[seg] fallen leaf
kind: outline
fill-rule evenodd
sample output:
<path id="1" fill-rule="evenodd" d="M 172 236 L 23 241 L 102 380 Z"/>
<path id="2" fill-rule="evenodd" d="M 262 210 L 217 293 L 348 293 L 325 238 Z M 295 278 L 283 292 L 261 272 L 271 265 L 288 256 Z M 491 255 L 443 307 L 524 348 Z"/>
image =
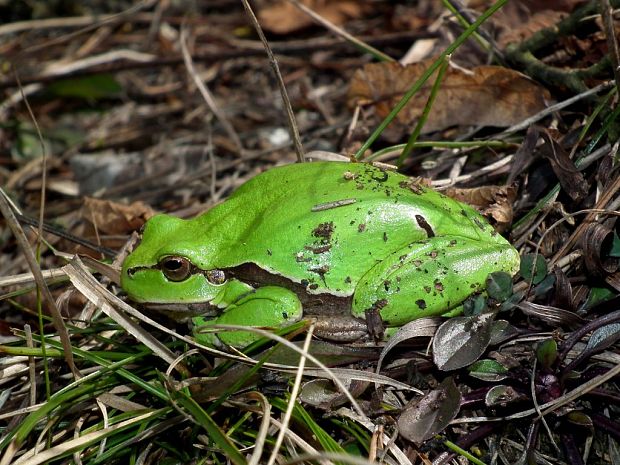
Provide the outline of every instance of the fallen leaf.
<path id="1" fill-rule="evenodd" d="M 532 0 L 524 0 L 517 2 L 509 2 L 491 17 L 491 21 L 498 34 L 497 42 L 502 50 L 510 42 L 521 42 L 529 38 L 535 33 L 547 27 L 553 27 L 577 7 L 583 1 L 579 0 L 550 0 L 543 2 Z M 468 3 L 468 7 L 481 13 L 492 5 L 492 0 Z"/>
<path id="2" fill-rule="evenodd" d="M 567 13 L 560 11 L 545 10 L 534 13 L 526 21 L 521 23 L 515 27 L 506 27 L 499 36 L 498 43 L 503 50 L 508 43 L 519 43 L 529 38 L 535 33 L 546 28 L 552 27 L 566 17 Z"/>
<path id="3" fill-rule="evenodd" d="M 521 173 L 525 172 L 532 162 L 534 158 L 533 153 L 534 155 L 539 138 L 540 131 L 538 129 L 535 125 L 531 125 L 527 130 L 524 138 L 520 146 L 514 155 L 513 161 L 506 184 L 509 185 L 513 184 L 514 182 Z"/>
<path id="4" fill-rule="evenodd" d="M 400 327 L 394 335 L 390 336 L 381 353 L 378 363 L 377 372 L 380 372 L 383 361 L 387 354 L 397 345 L 404 341 L 408 341 L 414 338 L 425 337 L 432 337 L 434 334 L 440 323 L 440 319 L 436 317 L 425 317 L 410 322 Z"/>
<path id="5" fill-rule="evenodd" d="M 99 232 L 110 234 L 126 234 L 131 231 L 138 230 L 143 225 L 145 221 L 155 214 L 154 210 L 141 201 L 135 202 L 129 205 L 87 197 L 82 208 L 82 217 L 87 220 L 90 224 L 95 226 Z"/>
<path id="6" fill-rule="evenodd" d="M 495 29 L 499 31 L 499 39 L 503 45 L 507 42 L 503 40 L 503 34 L 513 31 L 521 31 L 516 33 L 525 33 L 525 38 L 529 37 L 527 30 L 534 32 L 539 29 L 538 25 L 545 27 L 552 26 L 557 19 L 559 15 L 566 15 L 574 10 L 583 0 L 549 0 L 542 2 L 535 0 L 523 0 L 518 2 L 509 2 L 491 17 L 491 21 Z M 468 3 L 468 7 L 481 13 L 490 7 L 494 2 L 485 0 L 483 1 L 476 1 Z"/>
<path id="7" fill-rule="evenodd" d="M 581 236 L 581 244 L 584 255 L 584 263 L 590 275 L 598 277 L 604 277 L 609 274 L 612 274 L 618 271 L 620 267 L 620 258 L 614 256 L 610 253 L 616 234 L 614 230 L 603 224 L 595 223 L 590 223 Z"/>
<path id="8" fill-rule="evenodd" d="M 469 189 L 463 188 L 450 188 L 444 191 L 446 195 L 468 204 L 475 208 L 486 217 L 491 220 L 497 230 L 501 232 L 505 230 L 512 223 L 513 217 L 513 210 L 512 206 L 516 198 L 517 191 L 515 187 L 509 186 L 484 186 Z"/>
<path id="9" fill-rule="evenodd" d="M 460 409 L 461 395 L 452 378 L 448 377 L 435 389 L 431 391 L 418 401 L 407 406 L 403 411 L 398 419 L 398 428 L 401 435 L 406 438 L 418 444 L 428 440 L 447 427 L 452 420 L 456 417 Z"/>
<path id="10" fill-rule="evenodd" d="M 482 360 L 478 360 L 468 367 L 469 375 L 480 380 L 494 382 L 498 382 L 507 378 L 509 370 L 496 360 L 486 359 Z"/>
<path id="11" fill-rule="evenodd" d="M 571 311 L 547 305 L 538 304 L 530 302 L 524 300 L 517 305 L 520 311 L 527 316 L 539 319 L 554 327 L 565 326 L 576 328 L 583 326 L 586 322 L 582 317 Z"/>
<path id="12" fill-rule="evenodd" d="M 533 14 L 539 11 L 550 9 L 556 11 L 572 11 L 579 3 L 583 3 L 582 0 L 549 0 L 542 2 L 535 0 L 523 0 L 519 2 L 509 2 L 493 17 L 510 15 L 513 19 L 513 22 L 519 19 L 524 19 L 524 17 L 518 15 L 516 10 L 520 10 L 524 14 L 526 13 Z M 482 12 L 490 7 L 495 2 L 492 0 L 474 0 L 468 3 L 468 7 L 476 10 Z"/>
<path id="13" fill-rule="evenodd" d="M 258 16 L 260 23 L 264 29 L 277 34 L 285 34 L 300 30 L 310 26 L 314 23 L 313 19 L 294 5 L 286 0 L 281 0 L 261 9 Z M 328 21 L 336 25 L 343 25 L 347 20 L 360 17 L 367 9 L 363 2 L 352 0 L 300 0 L 300 2 Z"/>
<path id="14" fill-rule="evenodd" d="M 433 359 L 438 368 L 444 371 L 459 369 L 476 361 L 481 354 L 486 350 L 490 340 L 494 317 L 494 313 L 483 313 L 478 315 L 451 318 L 442 324 L 435 334 L 433 341 Z"/>
<path id="15" fill-rule="evenodd" d="M 395 30 L 408 30 L 417 31 L 426 30 L 433 23 L 434 19 L 440 16 L 443 8 L 440 2 L 412 2 L 408 5 L 399 3 L 406 3 L 404 2 L 394 2 L 394 9 L 391 18 L 391 27 Z"/>
<path id="16" fill-rule="evenodd" d="M 495 406 L 500 406 L 505 407 L 507 404 L 519 401 L 524 401 L 528 399 L 527 396 L 508 385 L 496 385 L 489 390 L 485 396 L 485 405 L 492 407 Z"/>
<path id="17" fill-rule="evenodd" d="M 135 202 L 129 205 L 86 197 L 79 216 L 84 220 L 73 229 L 73 233 L 94 243 L 115 249 L 122 247 L 126 241 L 126 237 L 133 231 L 139 230 L 146 220 L 155 214 L 155 211 L 143 202 Z M 91 256 L 98 256 L 88 249 L 79 246 L 78 251 Z"/>
<path id="18" fill-rule="evenodd" d="M 546 108 L 546 102 L 549 98 L 548 91 L 521 73 L 507 68 L 496 66 L 480 66 L 467 70 L 451 66 L 447 71 L 431 111 L 422 132 L 427 133 L 458 125 L 505 127 L 513 125 Z M 404 94 L 432 63 L 432 59 L 406 66 L 393 62 L 371 63 L 356 71 L 351 81 L 348 96 L 349 106 L 363 105 L 372 107 L 379 118 L 384 119 Z M 397 140 L 412 130 L 425 107 L 433 80 L 432 75 L 423 88 L 414 96 L 397 116 L 392 124 L 390 133 L 383 133 L 388 140 Z"/>
<path id="19" fill-rule="evenodd" d="M 349 402 L 349 397 L 342 393 L 334 384 L 331 380 L 323 379 L 314 379 L 304 384 L 299 394 L 299 399 L 308 404 L 323 410 L 332 411 L 336 407 Z M 344 381 L 348 391 L 355 397 L 360 396 L 370 384 L 368 381 L 357 380 L 353 379 L 348 379 Z"/>
<path id="20" fill-rule="evenodd" d="M 573 200 L 578 201 L 584 199 L 587 195 L 589 191 L 589 184 L 581 171 L 577 169 L 568 152 L 558 143 L 552 138 L 548 131 L 545 131 L 540 134 L 546 143 L 541 146 L 541 153 L 549 162 L 563 189 Z"/>
<path id="21" fill-rule="evenodd" d="M 63 98 L 68 97 L 84 99 L 90 101 L 107 98 L 111 98 L 119 96 L 124 87 L 110 74 L 97 74 L 89 76 L 65 79 L 53 82 L 45 90 L 56 96 Z"/>

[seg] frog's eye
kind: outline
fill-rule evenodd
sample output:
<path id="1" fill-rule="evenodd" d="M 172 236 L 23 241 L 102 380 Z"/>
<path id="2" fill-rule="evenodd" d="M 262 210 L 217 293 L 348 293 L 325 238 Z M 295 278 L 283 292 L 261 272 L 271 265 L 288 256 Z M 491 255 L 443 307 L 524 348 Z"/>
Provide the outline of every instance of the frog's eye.
<path id="1" fill-rule="evenodd" d="M 168 280 L 176 282 L 182 281 L 188 278 L 191 274 L 192 264 L 187 258 L 178 256 L 169 256 L 161 259 L 159 263 L 160 268 Z"/>
<path id="2" fill-rule="evenodd" d="M 210 270 L 206 271 L 206 275 L 207 279 L 211 284 L 218 285 L 224 284 L 226 280 L 226 277 L 224 271 L 216 269 L 212 270 Z"/>

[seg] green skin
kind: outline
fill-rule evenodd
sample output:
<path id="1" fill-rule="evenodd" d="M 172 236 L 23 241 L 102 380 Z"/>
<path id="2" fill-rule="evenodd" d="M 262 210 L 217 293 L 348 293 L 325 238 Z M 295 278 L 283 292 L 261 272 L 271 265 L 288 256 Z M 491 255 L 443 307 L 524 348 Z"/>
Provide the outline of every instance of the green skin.
<path id="1" fill-rule="evenodd" d="M 262 173 L 240 187 L 229 199 L 197 217 L 187 220 L 159 214 L 146 223 L 141 243 L 122 264 L 121 285 L 131 299 L 168 313 L 179 319 L 192 316 L 198 329 L 204 325 L 227 324 L 281 328 L 307 317 L 316 319 L 321 337 L 342 341 L 352 341 L 368 335 L 366 313 L 379 315 L 385 327 L 397 327 L 420 317 L 444 314 L 457 307 L 472 294 L 484 290 L 486 277 L 492 272 L 504 271 L 513 275 L 519 267 L 519 253 L 472 208 L 425 187 L 398 173 L 381 169 L 365 163 L 317 162 L 283 166 Z M 200 341 L 211 345 L 226 344 L 242 348 L 257 339 L 258 335 L 245 331 L 200 334 Z"/>

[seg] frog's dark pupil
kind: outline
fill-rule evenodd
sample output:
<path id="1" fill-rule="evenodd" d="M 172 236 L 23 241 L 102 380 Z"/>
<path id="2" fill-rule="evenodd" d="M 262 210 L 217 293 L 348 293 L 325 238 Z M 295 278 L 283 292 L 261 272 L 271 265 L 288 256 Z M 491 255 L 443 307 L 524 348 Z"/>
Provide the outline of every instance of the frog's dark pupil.
<path id="1" fill-rule="evenodd" d="M 181 261 L 176 259 L 171 259 L 166 261 L 165 265 L 168 270 L 173 271 L 178 270 L 182 265 L 181 266 Z"/>

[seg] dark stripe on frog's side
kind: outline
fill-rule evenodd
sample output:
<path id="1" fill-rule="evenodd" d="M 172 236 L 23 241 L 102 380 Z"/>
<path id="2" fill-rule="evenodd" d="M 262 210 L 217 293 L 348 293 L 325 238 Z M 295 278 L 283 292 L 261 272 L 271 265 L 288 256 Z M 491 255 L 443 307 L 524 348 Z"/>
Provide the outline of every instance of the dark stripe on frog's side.
<path id="1" fill-rule="evenodd" d="M 222 310 L 215 306 L 207 302 L 201 303 L 180 303 L 176 304 L 172 303 L 142 303 L 138 304 L 138 308 L 154 311 L 173 320 L 181 322 L 186 321 L 195 316 L 202 316 L 208 318 L 214 318 L 221 314 Z"/>
<path id="2" fill-rule="evenodd" d="M 298 296 L 301 302 L 306 316 L 331 316 L 346 315 L 350 314 L 352 302 L 352 296 L 340 297 L 325 293 L 317 294 L 312 294 L 308 293 L 305 286 L 280 275 L 273 274 L 252 263 L 247 263 L 235 267 L 224 270 L 228 279 L 235 278 L 250 285 L 255 288 L 263 286 L 271 285 L 283 287 L 291 290 Z"/>

